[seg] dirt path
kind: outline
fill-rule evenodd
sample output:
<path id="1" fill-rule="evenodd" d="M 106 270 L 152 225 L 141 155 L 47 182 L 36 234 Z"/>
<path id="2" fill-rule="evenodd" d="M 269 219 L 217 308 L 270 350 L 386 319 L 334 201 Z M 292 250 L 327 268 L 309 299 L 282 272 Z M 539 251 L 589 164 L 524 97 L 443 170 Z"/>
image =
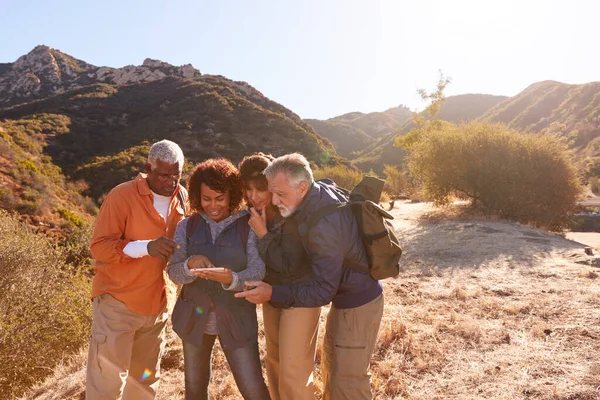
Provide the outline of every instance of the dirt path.
<path id="1" fill-rule="evenodd" d="M 593 248 L 597 248 L 600 247 L 600 233 L 594 232 L 568 232 L 566 235 L 567 238 L 574 241 Z"/>
<path id="2" fill-rule="evenodd" d="M 595 356 L 600 338 L 600 290 L 598 284 L 600 260 L 584 255 L 583 245 L 548 232 L 517 224 L 497 221 L 424 221 L 419 218 L 432 209 L 426 204 L 403 203 L 393 213 L 397 219 L 396 225 L 402 236 L 406 255 L 403 259 L 404 272 L 401 278 L 387 286 L 388 292 L 387 329 L 397 332 L 394 340 L 383 340 L 380 346 L 389 348 L 377 365 L 380 377 L 387 378 L 381 398 L 438 399 L 600 399 L 600 360 Z M 398 366 L 387 373 L 383 365 L 393 364 Z M 401 325 L 389 315 L 393 314 L 401 319 Z"/>

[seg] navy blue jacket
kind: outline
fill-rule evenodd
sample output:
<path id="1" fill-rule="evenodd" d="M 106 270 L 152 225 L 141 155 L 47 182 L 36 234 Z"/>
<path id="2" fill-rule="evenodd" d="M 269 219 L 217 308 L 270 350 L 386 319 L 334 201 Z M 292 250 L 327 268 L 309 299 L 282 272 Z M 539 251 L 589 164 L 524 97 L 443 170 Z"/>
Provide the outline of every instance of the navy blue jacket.
<path id="1" fill-rule="evenodd" d="M 298 224 L 298 229 L 301 235 L 309 258 L 314 279 L 307 283 L 297 283 L 273 286 L 272 297 L 270 303 L 275 307 L 285 308 L 292 307 L 316 307 L 325 305 L 332 302 L 337 309 L 354 308 L 365 304 L 380 296 L 383 287 L 366 272 L 348 268 L 348 261 L 359 267 L 364 271 L 368 271 L 367 255 L 358 231 L 358 225 L 349 207 L 345 207 L 322 218 L 307 233 L 308 225 L 312 215 L 323 206 L 347 201 L 331 184 L 331 180 L 316 181 L 294 214 Z"/>

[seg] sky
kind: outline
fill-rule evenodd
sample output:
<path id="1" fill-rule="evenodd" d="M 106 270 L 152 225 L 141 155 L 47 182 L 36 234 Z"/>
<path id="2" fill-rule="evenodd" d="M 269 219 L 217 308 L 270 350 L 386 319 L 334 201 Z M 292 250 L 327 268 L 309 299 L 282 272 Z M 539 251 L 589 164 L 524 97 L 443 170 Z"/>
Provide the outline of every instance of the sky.
<path id="1" fill-rule="evenodd" d="M 600 57 L 597 24 L 600 0 L 543 1 L 533 0 L 300 0 L 215 0 L 144 0 L 96 1 L 0 0 L 3 19 L 0 25 L 0 63 L 13 62 L 41 43 L 95 65 L 117 67 L 142 64 L 144 58 L 154 58 L 176 65 L 191 63 L 203 73 L 222 75 L 230 79 L 247 82 L 273 100 L 282 104 L 304 118 L 326 119 L 352 111 L 370 112 L 381 111 L 403 104 L 415 110 L 425 107 L 416 92 L 420 88 L 433 90 L 440 70 L 452 79 L 445 94 L 481 93 L 514 96 L 534 82 L 550 80 L 576 84 L 600 80 Z"/>

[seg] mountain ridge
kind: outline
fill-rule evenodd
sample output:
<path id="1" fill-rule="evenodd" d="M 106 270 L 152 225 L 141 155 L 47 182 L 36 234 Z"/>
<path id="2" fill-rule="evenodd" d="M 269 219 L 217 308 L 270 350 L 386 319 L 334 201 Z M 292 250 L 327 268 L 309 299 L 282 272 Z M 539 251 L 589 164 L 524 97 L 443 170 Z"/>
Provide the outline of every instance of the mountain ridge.
<path id="1" fill-rule="evenodd" d="M 40 82 L 39 89 L 21 97 L 3 91 L 0 107 L 0 149 L 10 149 L 11 159 L 0 162 L 0 181 L 15 190 L 0 194 L 0 207 L 17 211 L 41 223 L 60 226 L 68 222 L 58 209 L 70 209 L 84 220 L 93 214 L 85 199 L 77 199 L 75 207 L 56 194 L 65 186 L 76 188 L 80 194 L 98 202 L 112 187 L 135 176 L 144 164 L 148 148 L 152 142 L 167 138 L 180 144 L 188 161 L 186 172 L 195 163 L 210 157 L 226 157 L 237 163 L 245 156 L 260 151 L 278 155 L 300 151 L 316 166 L 350 164 L 337 154 L 330 141 L 320 136 L 294 112 L 268 98 L 246 82 L 233 81 L 219 75 L 202 75 L 196 69 L 190 77 L 182 76 L 185 71 L 161 61 L 147 59 L 142 67 L 125 68 L 110 81 L 97 82 L 101 69 L 44 46 L 38 46 L 16 65 L 3 69 L 2 88 L 18 88 L 21 76 L 9 75 L 19 70 L 25 75 L 38 73 Z M 82 70 L 72 74 L 63 74 L 67 61 Z M 57 198 L 50 207 L 42 206 L 42 198 Z M 124 76 L 129 73 L 126 84 L 114 83 Z M 39 183 L 24 191 L 29 179 Z M 56 180 L 48 176 L 57 174 L 65 178 Z M 36 159 L 45 160 L 43 165 L 37 163 Z M 156 72 L 164 71 L 164 77 Z"/>
<path id="2" fill-rule="evenodd" d="M 409 131 L 415 127 L 410 117 L 401 127 L 382 136 L 375 142 L 371 143 L 368 147 L 364 148 L 351 159 L 351 162 L 360 169 L 364 171 L 374 170 L 376 172 L 382 172 L 384 164 L 401 166 L 407 151 L 394 146 L 395 138 Z M 500 96 L 484 94 L 462 94 L 464 95 L 448 96 L 441 106 L 438 116 L 441 119 L 449 120 L 451 122 L 457 122 L 469 120 L 481 115 L 491 107 L 507 98 L 506 96 Z"/>
<path id="3" fill-rule="evenodd" d="M 162 61 L 146 58 L 141 66 L 129 65 L 121 68 L 99 67 L 78 59 L 60 51 L 40 44 L 28 53 L 18 58 L 15 62 L 0 64 L 0 107 L 5 107 L 47 97 L 51 95 L 97 83 L 116 84 L 120 85 L 153 81 L 170 76 L 180 76 L 186 78 L 198 77 L 202 74 L 190 64 L 177 67 Z"/>
<path id="4" fill-rule="evenodd" d="M 404 104 L 381 112 L 364 113 L 360 112 L 351 112 L 325 120 L 311 119 L 305 119 L 315 130 L 320 135 L 330 140 L 338 153 L 343 156 L 351 159 L 355 157 L 355 154 L 361 151 L 390 132 L 394 131 L 402 127 L 412 117 L 412 113 Z"/>

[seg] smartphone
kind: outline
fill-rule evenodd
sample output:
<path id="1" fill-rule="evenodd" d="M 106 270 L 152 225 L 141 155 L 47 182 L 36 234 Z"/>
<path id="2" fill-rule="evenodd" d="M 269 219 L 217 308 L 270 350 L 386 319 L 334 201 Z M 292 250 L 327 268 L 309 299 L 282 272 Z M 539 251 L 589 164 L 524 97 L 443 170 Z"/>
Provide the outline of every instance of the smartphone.
<path id="1" fill-rule="evenodd" d="M 224 272 L 226 268 L 222 267 L 212 267 L 210 268 L 202 268 L 190 269 L 191 272 L 195 272 L 210 271 Z"/>

